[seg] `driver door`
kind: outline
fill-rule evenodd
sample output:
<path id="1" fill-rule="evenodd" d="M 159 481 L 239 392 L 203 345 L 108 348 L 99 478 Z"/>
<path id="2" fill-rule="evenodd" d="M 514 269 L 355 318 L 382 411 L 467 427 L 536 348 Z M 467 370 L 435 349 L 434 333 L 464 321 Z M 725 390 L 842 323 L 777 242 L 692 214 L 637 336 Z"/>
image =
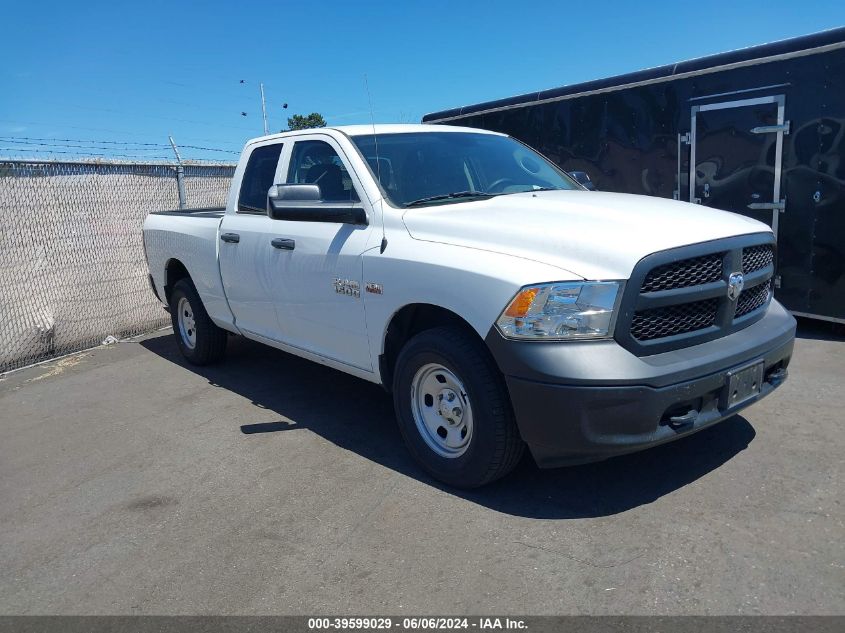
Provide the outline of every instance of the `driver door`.
<path id="1" fill-rule="evenodd" d="M 285 247 L 274 249 L 272 266 L 274 289 L 273 293 L 281 338 L 284 343 L 366 371 L 372 371 L 363 300 L 363 269 L 362 254 L 366 249 L 372 226 L 314 220 L 271 219 L 271 238 Z M 342 148 L 329 135 L 309 134 L 297 138 L 289 154 L 287 166 L 280 173 L 285 175 L 278 182 L 288 184 L 316 184 L 321 188 L 322 202 L 360 204 L 359 191 L 364 192 L 356 175 L 347 168 L 348 162 Z M 365 199 L 364 205 L 368 218 L 372 218 L 372 210 Z"/>

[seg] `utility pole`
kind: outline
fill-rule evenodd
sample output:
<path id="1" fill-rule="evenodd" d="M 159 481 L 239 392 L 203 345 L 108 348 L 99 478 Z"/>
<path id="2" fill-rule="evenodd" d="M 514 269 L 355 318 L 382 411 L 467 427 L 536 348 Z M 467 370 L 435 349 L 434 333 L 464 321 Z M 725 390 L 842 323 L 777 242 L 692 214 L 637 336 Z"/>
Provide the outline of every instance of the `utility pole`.
<path id="1" fill-rule="evenodd" d="M 264 132 L 265 135 L 269 134 L 266 106 L 264 87 L 263 83 L 258 84 L 260 87 L 261 101 L 263 118 Z"/>
<path id="2" fill-rule="evenodd" d="M 263 121 L 263 127 L 265 136 L 269 134 L 269 130 L 265 94 L 263 82 L 259 82 L 259 86 Z M 246 80 L 242 79 L 238 82 L 243 85 L 248 83 Z M 240 116 L 247 116 L 246 112 L 242 111 Z M 287 104 L 283 104 L 283 108 L 287 108 Z"/>

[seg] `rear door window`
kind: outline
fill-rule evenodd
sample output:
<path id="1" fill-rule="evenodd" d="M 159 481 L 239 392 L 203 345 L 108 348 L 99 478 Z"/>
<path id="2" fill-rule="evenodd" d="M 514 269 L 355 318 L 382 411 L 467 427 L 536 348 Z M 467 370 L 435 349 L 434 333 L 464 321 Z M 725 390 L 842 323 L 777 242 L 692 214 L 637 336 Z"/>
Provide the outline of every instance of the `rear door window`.
<path id="1" fill-rule="evenodd" d="M 268 191 L 273 184 L 276 171 L 283 145 L 282 143 L 260 146 L 253 150 L 249 158 L 245 169 L 239 194 L 238 207 L 238 213 L 266 214 L 267 206 L 267 197 Z"/>

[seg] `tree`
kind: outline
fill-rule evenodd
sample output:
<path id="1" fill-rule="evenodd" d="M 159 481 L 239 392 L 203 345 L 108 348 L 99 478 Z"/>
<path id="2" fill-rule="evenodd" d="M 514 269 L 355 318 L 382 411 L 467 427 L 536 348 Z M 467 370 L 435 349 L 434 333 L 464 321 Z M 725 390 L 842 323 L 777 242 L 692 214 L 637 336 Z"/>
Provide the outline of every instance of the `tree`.
<path id="1" fill-rule="evenodd" d="M 288 126 L 289 130 L 300 130 L 304 129 L 324 127 L 327 125 L 325 120 L 321 114 L 314 112 L 312 114 L 306 115 L 295 114 L 288 118 Z"/>

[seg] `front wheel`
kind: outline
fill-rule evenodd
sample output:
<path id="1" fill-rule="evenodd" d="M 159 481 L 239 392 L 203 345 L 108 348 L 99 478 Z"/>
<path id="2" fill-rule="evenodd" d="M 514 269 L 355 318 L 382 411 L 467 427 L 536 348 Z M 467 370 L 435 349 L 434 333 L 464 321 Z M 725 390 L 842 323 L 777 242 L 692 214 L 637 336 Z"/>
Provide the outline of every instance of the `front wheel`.
<path id="1" fill-rule="evenodd" d="M 193 364 L 200 365 L 210 364 L 219 360 L 224 356 L 228 333 L 214 324 L 207 313 L 193 284 L 189 279 L 181 279 L 175 284 L 169 300 L 172 323 L 178 346 L 184 357 Z"/>
<path id="2" fill-rule="evenodd" d="M 405 442 L 413 456 L 425 470 L 440 481 L 460 488 L 474 488 L 503 477 L 516 466 L 524 451 L 524 444 L 519 436 L 505 384 L 496 366 L 480 342 L 459 327 L 441 327 L 422 332 L 409 341 L 401 351 L 397 360 L 393 386 L 394 402 L 398 422 Z"/>

